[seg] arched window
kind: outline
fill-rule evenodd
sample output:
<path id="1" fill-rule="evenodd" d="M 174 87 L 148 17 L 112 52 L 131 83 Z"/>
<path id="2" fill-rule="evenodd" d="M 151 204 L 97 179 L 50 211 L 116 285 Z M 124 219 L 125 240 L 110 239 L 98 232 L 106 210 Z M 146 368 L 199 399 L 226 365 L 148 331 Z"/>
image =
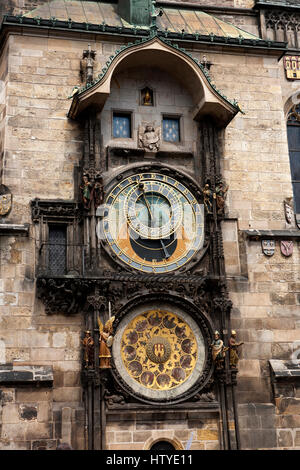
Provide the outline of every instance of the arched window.
<path id="1" fill-rule="evenodd" d="M 287 131 L 289 151 L 290 164 L 292 185 L 293 186 L 294 206 L 294 211 L 300 218 L 300 105 L 295 105 L 291 110 L 288 116 L 287 127 Z"/>

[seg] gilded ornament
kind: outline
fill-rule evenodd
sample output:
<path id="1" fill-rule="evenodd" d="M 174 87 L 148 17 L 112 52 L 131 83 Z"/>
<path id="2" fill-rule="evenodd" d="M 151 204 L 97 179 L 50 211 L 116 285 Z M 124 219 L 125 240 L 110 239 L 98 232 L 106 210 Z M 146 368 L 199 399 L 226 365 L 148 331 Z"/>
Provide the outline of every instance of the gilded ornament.
<path id="1" fill-rule="evenodd" d="M 100 361 L 99 368 L 102 369 L 111 368 L 111 362 L 110 364 L 111 354 L 110 349 L 113 343 L 113 338 L 112 334 L 113 330 L 113 323 L 116 317 L 114 316 L 108 320 L 104 327 L 98 316 L 99 334 L 99 357 Z"/>
<path id="2" fill-rule="evenodd" d="M 171 354 L 171 346 L 167 338 L 159 336 L 153 336 L 149 341 L 146 346 L 146 352 L 149 359 L 153 362 L 158 363 L 162 363 L 166 362 L 169 358 Z"/>
<path id="3" fill-rule="evenodd" d="M 130 376 L 142 386 L 156 390 L 167 390 L 172 389 L 182 384 L 191 376 L 196 364 L 198 353 L 197 342 L 191 327 L 176 315 L 168 311 L 156 310 L 150 310 L 134 318 L 127 326 L 123 333 L 121 350 L 122 360 L 126 370 Z"/>
<path id="4" fill-rule="evenodd" d="M 230 367 L 233 368 L 237 368 L 238 363 L 239 359 L 238 352 L 238 348 L 244 344 L 243 342 L 237 342 L 236 339 L 236 331 L 234 330 L 231 331 L 231 336 L 229 340 L 229 347 Z"/>

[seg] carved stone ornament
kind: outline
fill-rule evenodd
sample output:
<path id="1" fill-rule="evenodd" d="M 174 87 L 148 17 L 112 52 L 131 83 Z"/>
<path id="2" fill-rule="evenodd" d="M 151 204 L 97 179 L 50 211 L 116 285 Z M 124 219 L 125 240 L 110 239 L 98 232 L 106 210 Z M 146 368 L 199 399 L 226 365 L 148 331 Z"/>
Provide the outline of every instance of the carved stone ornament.
<path id="1" fill-rule="evenodd" d="M 288 257 L 292 255 L 293 251 L 293 241 L 281 241 L 280 245 L 281 253 L 286 257 Z"/>
<path id="2" fill-rule="evenodd" d="M 8 214 L 10 212 L 12 205 L 12 195 L 8 187 L 2 184 L 0 186 L 0 216 L 4 216 Z"/>
<path id="3" fill-rule="evenodd" d="M 275 241 L 273 240 L 262 240 L 262 250 L 265 255 L 271 257 L 269 256 L 273 256 L 275 252 Z"/>
<path id="4" fill-rule="evenodd" d="M 148 123 L 144 122 L 139 126 L 138 137 L 139 143 L 139 147 L 146 149 L 144 150 L 153 151 L 158 151 L 160 147 L 161 135 L 161 129 L 159 126 L 157 127 L 152 123 Z"/>
<path id="5" fill-rule="evenodd" d="M 291 224 L 293 219 L 293 208 L 291 202 L 290 204 L 290 200 L 284 200 L 284 206 L 285 216 L 287 223 Z"/>

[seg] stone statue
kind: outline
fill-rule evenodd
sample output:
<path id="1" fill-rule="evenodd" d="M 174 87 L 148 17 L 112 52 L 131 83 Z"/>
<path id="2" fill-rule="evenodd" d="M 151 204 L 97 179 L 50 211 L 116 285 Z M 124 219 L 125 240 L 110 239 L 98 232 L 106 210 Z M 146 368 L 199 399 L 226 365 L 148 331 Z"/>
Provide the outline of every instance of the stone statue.
<path id="1" fill-rule="evenodd" d="M 160 127 L 155 128 L 152 124 L 148 123 L 147 124 L 139 126 L 139 146 L 147 150 L 154 151 L 158 151 L 160 146 L 161 135 L 161 131 Z"/>
<path id="2" fill-rule="evenodd" d="M 233 368 L 237 368 L 238 362 L 239 361 L 238 350 L 239 347 L 245 343 L 241 342 L 236 342 L 236 331 L 234 330 L 231 331 L 231 336 L 229 340 L 229 345 L 230 363 L 230 367 Z"/>
<path id="3" fill-rule="evenodd" d="M 95 183 L 93 191 L 95 207 L 97 208 L 102 204 L 103 204 L 104 199 L 103 180 L 103 179 L 101 175 L 97 175 L 95 179 Z"/>
<path id="4" fill-rule="evenodd" d="M 82 195 L 83 204 L 85 208 L 86 209 L 90 209 L 92 198 L 93 200 L 93 185 L 89 180 L 89 178 L 87 174 L 83 175 L 83 182 L 81 186 L 80 187 Z"/>
<path id="5" fill-rule="evenodd" d="M 220 333 L 217 331 L 215 331 L 214 339 L 211 344 L 213 361 L 216 365 L 217 370 L 218 369 L 223 369 L 224 367 L 225 354 L 226 352 L 229 348 L 224 346 L 223 342 L 220 338 Z"/>
<path id="6" fill-rule="evenodd" d="M 82 341 L 84 352 L 84 356 L 85 368 L 94 368 L 95 363 L 94 358 L 94 341 L 90 333 L 90 331 L 85 331 L 85 336 L 83 340 Z"/>
<path id="7" fill-rule="evenodd" d="M 104 327 L 98 316 L 99 334 L 99 345 L 100 343 L 99 352 L 99 357 L 100 361 L 99 368 L 102 369 L 111 368 L 110 360 L 111 356 L 110 349 L 113 343 L 113 338 L 112 334 L 113 328 L 113 323 L 116 317 L 114 316 L 108 320 Z"/>

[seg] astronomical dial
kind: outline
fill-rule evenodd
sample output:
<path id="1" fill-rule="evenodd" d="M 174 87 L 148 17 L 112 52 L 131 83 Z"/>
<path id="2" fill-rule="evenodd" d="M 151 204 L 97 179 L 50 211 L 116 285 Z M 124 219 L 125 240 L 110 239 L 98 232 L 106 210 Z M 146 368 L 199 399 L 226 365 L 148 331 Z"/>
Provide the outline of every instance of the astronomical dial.
<path id="1" fill-rule="evenodd" d="M 127 217 L 130 228 L 139 236 L 148 239 L 163 239 L 168 237 L 176 231 L 181 223 L 182 219 L 182 207 L 175 191 L 169 185 L 162 183 L 157 188 L 157 184 L 151 181 L 141 181 L 132 189 L 127 198 L 125 206 L 125 214 Z"/>
<path id="2" fill-rule="evenodd" d="M 180 182 L 168 176 L 157 173 L 140 173 L 122 180 L 108 195 L 103 220 L 103 229 L 105 237 L 112 251 L 121 261 L 135 269 L 148 273 L 163 273 L 175 270 L 183 266 L 202 248 L 204 240 L 204 222 L 203 205 L 199 204 L 189 190 Z"/>

